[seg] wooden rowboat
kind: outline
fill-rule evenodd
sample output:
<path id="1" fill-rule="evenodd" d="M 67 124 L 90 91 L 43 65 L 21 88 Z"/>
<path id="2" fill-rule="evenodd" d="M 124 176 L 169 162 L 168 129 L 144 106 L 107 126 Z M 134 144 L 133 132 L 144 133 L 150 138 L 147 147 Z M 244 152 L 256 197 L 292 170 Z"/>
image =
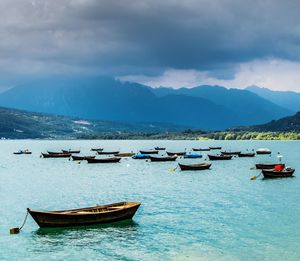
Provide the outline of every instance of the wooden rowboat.
<path id="1" fill-rule="evenodd" d="M 271 150 L 267 148 L 261 148 L 257 150 L 256 149 L 256 154 L 261 155 L 271 154 Z"/>
<path id="2" fill-rule="evenodd" d="M 276 165 L 281 165 L 283 169 L 284 167 L 285 169 L 285 164 L 277 163 L 267 163 L 263 164 L 255 164 L 257 170 L 258 169 L 274 169 Z"/>
<path id="3" fill-rule="evenodd" d="M 109 158 L 101 158 L 103 159 L 97 158 L 98 159 L 94 158 L 95 159 L 90 158 L 86 159 L 88 162 L 89 163 L 116 163 L 120 161 L 122 159 L 119 157 L 111 157 Z"/>
<path id="4" fill-rule="evenodd" d="M 211 166 L 211 164 L 209 163 L 191 164 L 190 165 L 180 164 L 179 162 L 179 166 L 182 171 L 191 170 L 202 170 L 209 169 Z"/>
<path id="5" fill-rule="evenodd" d="M 80 152 L 80 150 L 62 150 L 63 153 L 68 153 L 75 154 L 79 154 Z"/>
<path id="6" fill-rule="evenodd" d="M 163 147 L 156 147 L 153 149 L 158 150 L 165 150 L 167 148 Z"/>
<path id="7" fill-rule="evenodd" d="M 128 153 L 120 153 L 114 154 L 114 156 L 119 157 L 132 157 L 135 153 L 130 152 Z"/>
<path id="8" fill-rule="evenodd" d="M 186 154 L 186 152 L 166 152 L 168 156 L 172 156 L 177 155 L 178 156 L 182 156 Z"/>
<path id="9" fill-rule="evenodd" d="M 158 154 L 159 151 L 157 150 L 152 150 L 146 151 L 140 150 L 140 153 L 143 154 Z"/>
<path id="10" fill-rule="evenodd" d="M 221 150 L 223 148 L 221 147 L 208 147 L 212 150 Z"/>
<path id="11" fill-rule="evenodd" d="M 42 228 L 66 227 L 75 226 L 82 226 L 100 224 L 116 222 L 131 219 L 134 215 L 141 204 L 136 202 L 120 202 L 120 203 L 91 207 L 87 208 L 75 209 L 59 211 L 40 211 L 32 210 L 28 208 L 27 210 L 32 217 L 38 225 Z"/>
<path id="12" fill-rule="evenodd" d="M 295 171 L 296 170 L 291 168 L 287 168 L 281 171 L 275 170 L 276 169 L 270 170 L 264 170 L 263 168 L 262 172 L 264 176 L 264 178 L 281 178 L 292 177 Z"/>
<path id="13" fill-rule="evenodd" d="M 212 149 L 208 148 L 192 148 L 193 151 L 209 151 Z"/>
<path id="14" fill-rule="evenodd" d="M 71 156 L 74 161 L 82 160 L 93 159 L 96 157 L 94 156 L 77 156 L 73 155 Z"/>
<path id="15" fill-rule="evenodd" d="M 187 154 L 182 157 L 186 158 L 200 158 L 204 157 L 200 154 L 193 153 L 191 154 Z"/>
<path id="16" fill-rule="evenodd" d="M 237 155 L 240 157 L 255 157 L 255 153 L 253 152 L 254 153 L 250 152 L 248 153 L 241 153 Z"/>
<path id="17" fill-rule="evenodd" d="M 156 157 L 150 156 L 150 160 L 153 162 L 159 162 L 172 161 L 176 161 L 177 157 L 178 156 L 173 155 L 175 156 L 158 157 Z"/>
<path id="18" fill-rule="evenodd" d="M 119 151 L 97 151 L 97 154 L 100 155 L 114 155 L 119 153 Z"/>
<path id="19" fill-rule="evenodd" d="M 91 151 L 103 151 L 103 148 L 91 148 Z"/>
<path id="20" fill-rule="evenodd" d="M 238 155 L 242 152 L 240 151 L 232 151 L 234 152 L 228 151 L 221 151 L 221 154 L 226 155 Z"/>
<path id="21" fill-rule="evenodd" d="M 131 157 L 134 159 L 149 159 L 150 157 L 150 155 L 148 154 L 136 154 Z"/>
<path id="22" fill-rule="evenodd" d="M 233 156 L 231 155 L 208 155 L 209 159 L 212 160 L 231 160 Z"/>
<path id="23" fill-rule="evenodd" d="M 52 155 L 53 154 L 62 154 L 62 152 L 61 151 L 55 152 L 51 151 L 47 151 L 47 153 Z"/>
<path id="24" fill-rule="evenodd" d="M 71 153 L 65 153 L 53 154 L 41 153 L 44 158 L 69 158 L 71 155 Z"/>

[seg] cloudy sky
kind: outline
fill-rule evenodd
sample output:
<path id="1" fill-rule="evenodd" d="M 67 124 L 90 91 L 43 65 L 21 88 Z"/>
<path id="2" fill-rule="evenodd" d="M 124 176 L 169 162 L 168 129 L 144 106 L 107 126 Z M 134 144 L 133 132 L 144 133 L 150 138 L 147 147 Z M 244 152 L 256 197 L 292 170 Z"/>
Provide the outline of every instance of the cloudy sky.
<path id="1" fill-rule="evenodd" d="M 190 87 L 202 84 L 217 84 L 225 86 L 242 88 L 251 85 L 256 85 L 281 90 L 300 90 L 300 0 L 250 0 L 187 0 L 183 1 L 169 0 L 38 0 L 0 0 L 0 86 L 5 87 L 25 79 L 42 75 L 68 74 L 85 75 L 112 75 L 122 79 L 140 82 L 153 86 L 171 86 L 175 87 L 186 86 Z"/>

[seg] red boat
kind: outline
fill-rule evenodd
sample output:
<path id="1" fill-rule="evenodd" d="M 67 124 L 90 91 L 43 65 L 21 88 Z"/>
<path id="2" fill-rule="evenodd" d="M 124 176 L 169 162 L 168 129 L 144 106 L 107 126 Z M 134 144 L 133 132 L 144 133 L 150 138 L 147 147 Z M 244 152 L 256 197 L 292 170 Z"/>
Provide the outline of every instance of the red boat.
<path id="1" fill-rule="evenodd" d="M 255 164 L 257 170 L 258 169 L 274 169 L 276 165 L 277 166 L 282 166 L 282 168 L 285 168 L 285 164 L 277 163 L 267 163 L 263 164 Z"/>
<path id="2" fill-rule="evenodd" d="M 274 169 L 272 170 L 264 170 L 263 168 L 262 172 L 264 176 L 264 178 L 281 178 L 292 177 L 295 171 L 295 169 L 289 168 L 285 168 L 287 169 L 279 170 Z"/>

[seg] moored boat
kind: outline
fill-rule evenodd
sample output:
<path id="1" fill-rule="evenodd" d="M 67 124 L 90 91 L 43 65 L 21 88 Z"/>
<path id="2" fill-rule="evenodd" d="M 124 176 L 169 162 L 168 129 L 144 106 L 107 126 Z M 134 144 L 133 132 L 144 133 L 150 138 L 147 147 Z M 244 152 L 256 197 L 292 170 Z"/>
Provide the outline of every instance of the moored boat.
<path id="1" fill-rule="evenodd" d="M 159 151 L 157 150 L 150 150 L 148 151 L 140 150 L 140 154 L 158 154 Z"/>
<path id="2" fill-rule="evenodd" d="M 32 154 L 32 152 L 27 149 L 25 150 L 20 150 L 16 152 L 14 152 L 12 153 L 16 155 L 27 154 Z"/>
<path id="3" fill-rule="evenodd" d="M 271 169 L 273 170 L 269 170 L 263 169 L 262 171 L 263 176 L 264 174 L 264 178 L 281 178 L 292 177 L 295 171 L 295 169 L 291 168 L 286 168 L 282 170 Z"/>
<path id="4" fill-rule="evenodd" d="M 91 151 L 103 151 L 103 148 L 91 148 Z"/>
<path id="5" fill-rule="evenodd" d="M 186 154 L 186 152 L 166 152 L 168 156 L 172 156 L 177 155 L 178 156 L 182 156 Z"/>
<path id="6" fill-rule="evenodd" d="M 156 157 L 150 156 L 150 160 L 153 162 L 159 162 L 172 161 L 176 161 L 177 157 L 176 155 L 172 156 L 158 157 Z"/>
<path id="7" fill-rule="evenodd" d="M 192 148 L 193 151 L 209 151 L 212 149 L 208 148 Z"/>
<path id="8" fill-rule="evenodd" d="M 97 151 L 97 154 L 100 155 L 114 155 L 119 153 L 119 151 Z"/>
<path id="9" fill-rule="evenodd" d="M 190 154 L 186 154 L 182 157 L 187 158 L 200 158 L 204 157 L 200 154 L 192 153 Z"/>
<path id="10" fill-rule="evenodd" d="M 209 159 L 212 160 L 231 160 L 233 156 L 231 155 L 226 155 L 223 154 L 219 155 L 208 155 Z"/>
<path id="11" fill-rule="evenodd" d="M 106 223 L 111 223 L 131 219 L 134 215 L 141 204 L 137 202 L 121 202 L 112 204 L 92 207 L 59 211 L 40 211 L 32 210 L 28 208 L 27 210 L 32 217 L 38 225 L 42 228 L 67 227 L 74 226 L 82 226 L 99 224 Z"/>
<path id="12" fill-rule="evenodd" d="M 274 169 L 276 165 L 277 166 L 282 166 L 282 168 L 285 168 L 285 164 L 279 163 L 258 163 L 260 164 L 255 164 L 256 169 Z"/>
<path id="13" fill-rule="evenodd" d="M 211 151 L 212 150 L 221 150 L 222 148 L 223 147 L 216 146 L 214 147 L 209 147 Z"/>
<path id="14" fill-rule="evenodd" d="M 131 157 L 136 153 L 129 152 L 127 153 L 119 153 L 113 155 L 116 157 Z"/>
<path id="15" fill-rule="evenodd" d="M 189 170 L 202 170 L 209 169 L 211 166 L 211 164 L 209 163 L 191 164 L 188 165 L 184 164 L 179 164 L 181 163 L 178 164 L 179 166 L 182 171 Z"/>
<path id="16" fill-rule="evenodd" d="M 74 161 L 82 160 L 93 159 L 96 157 L 94 156 L 77 156 L 73 155 L 71 156 Z"/>
<path id="17" fill-rule="evenodd" d="M 245 153 L 241 153 L 237 155 L 240 157 L 255 157 L 255 153 L 253 152 L 248 152 L 250 153 L 247 152 Z"/>
<path id="18" fill-rule="evenodd" d="M 267 148 L 261 148 L 257 150 L 256 149 L 256 154 L 260 155 L 271 154 L 271 150 Z"/>
<path id="19" fill-rule="evenodd" d="M 62 151 L 56 151 L 58 152 L 51 151 L 47 151 L 48 154 L 62 154 Z"/>
<path id="20" fill-rule="evenodd" d="M 79 154 L 80 152 L 80 150 L 74 150 L 68 149 L 70 150 L 62 150 L 63 153 L 68 153 L 75 154 Z"/>
<path id="21" fill-rule="evenodd" d="M 221 151 L 221 154 L 226 155 L 238 155 L 242 152 L 240 151 Z"/>
<path id="22" fill-rule="evenodd" d="M 149 159 L 150 157 L 150 155 L 148 154 L 141 154 L 139 153 L 132 156 L 133 159 Z"/>
<path id="23" fill-rule="evenodd" d="M 69 153 L 59 153 L 59 154 L 57 153 L 53 154 L 41 153 L 41 155 L 45 158 L 68 158 L 73 154 Z"/>
<path id="24" fill-rule="evenodd" d="M 119 157 L 111 157 L 109 158 L 91 158 L 85 159 L 89 162 L 87 163 L 116 163 L 120 161 L 122 159 Z"/>
<path id="25" fill-rule="evenodd" d="M 163 147 L 156 147 L 153 149 L 158 150 L 165 150 L 167 148 Z"/>

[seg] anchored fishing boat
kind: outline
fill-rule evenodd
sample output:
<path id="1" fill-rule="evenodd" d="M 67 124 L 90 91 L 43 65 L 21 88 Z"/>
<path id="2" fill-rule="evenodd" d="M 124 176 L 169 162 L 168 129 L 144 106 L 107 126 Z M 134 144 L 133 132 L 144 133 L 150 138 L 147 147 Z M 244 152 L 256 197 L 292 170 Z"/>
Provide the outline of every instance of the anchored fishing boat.
<path id="1" fill-rule="evenodd" d="M 167 148 L 163 147 L 156 147 L 153 149 L 158 150 L 165 150 Z"/>
<path id="2" fill-rule="evenodd" d="M 191 154 L 187 154 L 182 157 L 186 158 L 200 158 L 204 157 L 200 154 L 192 153 Z"/>
<path id="3" fill-rule="evenodd" d="M 260 155 L 271 154 L 271 150 L 267 148 L 261 148 L 257 150 L 256 149 L 256 154 Z"/>
<path id="4" fill-rule="evenodd" d="M 211 166 L 211 164 L 209 163 L 191 164 L 188 165 L 179 163 L 180 164 L 178 164 L 180 168 L 182 171 L 193 170 L 202 170 L 209 169 Z"/>
<path id="5" fill-rule="evenodd" d="M 212 149 L 210 148 L 192 148 L 193 151 L 209 151 Z"/>
<path id="6" fill-rule="evenodd" d="M 242 153 L 238 154 L 238 157 L 255 157 L 255 153 L 254 152 L 250 152 L 248 153 Z"/>
<path id="7" fill-rule="evenodd" d="M 255 164 L 256 169 L 274 169 L 275 167 L 276 166 L 281 165 L 283 169 L 284 167 L 285 169 L 285 164 L 277 163 L 258 163 L 260 164 Z"/>
<path id="8" fill-rule="evenodd" d="M 148 151 L 140 150 L 140 154 L 158 154 L 159 151 L 157 150 L 150 150 Z"/>
<path id="9" fill-rule="evenodd" d="M 222 155 L 208 155 L 209 159 L 212 160 L 231 160 L 233 156 L 231 155 L 226 155 L 220 154 Z"/>
<path id="10" fill-rule="evenodd" d="M 109 223 L 132 219 L 132 218 L 141 204 L 137 202 L 120 202 L 120 203 L 84 208 L 67 210 L 59 211 L 39 211 L 35 210 L 27 209 L 29 213 L 38 225 L 42 228 L 64 227 L 77 226 L 82 226 L 98 224 Z"/>
<path id="11" fill-rule="evenodd" d="M 262 171 L 263 176 L 264 174 L 264 178 L 281 178 L 292 177 L 295 171 L 295 169 L 291 168 L 286 168 L 282 170 L 271 169 L 273 170 L 269 170 L 263 169 Z"/>
<path id="12" fill-rule="evenodd" d="M 148 154 L 136 154 L 131 157 L 134 159 L 149 159 L 150 157 L 150 155 Z"/>
<path id="13" fill-rule="evenodd" d="M 210 150 L 221 150 L 223 148 L 221 147 L 218 146 L 214 147 L 209 147 Z"/>
<path id="14" fill-rule="evenodd" d="M 166 152 L 168 156 L 172 156 L 177 155 L 178 156 L 182 156 L 186 154 L 186 152 Z"/>
<path id="15" fill-rule="evenodd" d="M 100 155 L 114 155 L 119 153 L 119 151 L 97 151 L 97 154 Z"/>
<path id="16" fill-rule="evenodd" d="M 68 153 L 75 154 L 79 154 L 80 152 L 80 150 L 72 150 L 68 149 L 70 150 L 62 150 L 63 153 Z"/>
<path id="17" fill-rule="evenodd" d="M 69 153 L 57 153 L 53 154 L 41 153 L 41 155 L 45 158 L 68 158 L 73 154 Z"/>
<path id="18" fill-rule="evenodd" d="M 82 160 L 93 159 L 96 157 L 94 156 L 77 156 L 73 155 L 71 156 L 74 161 L 78 161 Z"/>
<path id="19" fill-rule="evenodd" d="M 172 161 L 176 161 L 177 157 L 175 154 L 174 156 L 158 157 L 156 157 L 150 156 L 150 160 L 153 162 L 159 162 Z"/>
<path id="20" fill-rule="evenodd" d="M 226 155 L 238 155 L 242 152 L 240 151 L 221 151 L 221 154 Z"/>
<path id="21" fill-rule="evenodd" d="M 87 163 L 116 163 L 120 161 L 121 159 L 121 157 L 111 157 L 109 158 L 91 158 L 85 159 L 89 162 Z"/>
<path id="22" fill-rule="evenodd" d="M 113 155 L 116 157 L 131 157 L 135 154 L 134 153 L 130 152 L 125 153 L 127 152 L 123 153 L 118 153 Z"/>

